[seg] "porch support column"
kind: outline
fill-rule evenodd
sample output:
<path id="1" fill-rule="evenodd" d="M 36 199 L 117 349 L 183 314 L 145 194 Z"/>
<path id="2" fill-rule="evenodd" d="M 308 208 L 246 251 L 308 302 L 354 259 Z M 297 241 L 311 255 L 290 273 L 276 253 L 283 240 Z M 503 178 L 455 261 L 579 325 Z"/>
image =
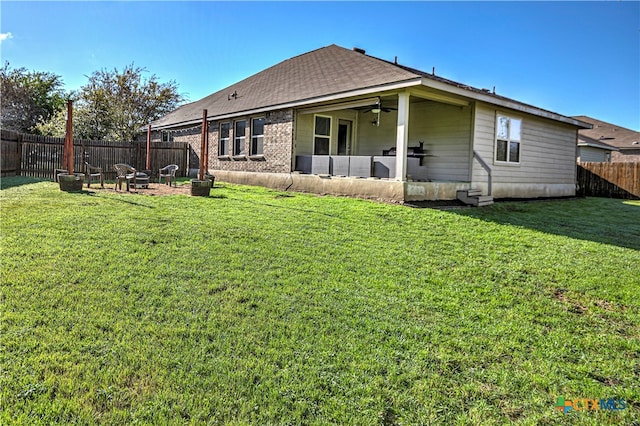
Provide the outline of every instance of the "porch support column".
<path id="1" fill-rule="evenodd" d="M 395 179 L 398 181 L 406 181 L 407 161 L 408 131 L 409 127 L 409 93 L 405 92 L 400 92 L 398 102 L 397 134 L 396 145 L 396 175 Z"/>

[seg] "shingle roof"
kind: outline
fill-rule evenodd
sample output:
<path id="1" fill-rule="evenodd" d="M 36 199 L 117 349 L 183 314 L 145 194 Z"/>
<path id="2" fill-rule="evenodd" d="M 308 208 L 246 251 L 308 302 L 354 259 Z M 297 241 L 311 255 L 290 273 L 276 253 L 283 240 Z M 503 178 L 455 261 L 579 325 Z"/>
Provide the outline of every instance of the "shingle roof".
<path id="1" fill-rule="evenodd" d="M 334 44 L 286 60 L 197 101 L 184 105 L 151 124 L 154 129 L 185 126 L 198 123 L 202 116 L 202 110 L 207 109 L 209 120 L 282 107 L 298 106 L 319 101 L 323 98 L 344 95 L 348 97 L 360 90 L 380 90 L 391 85 L 418 85 L 430 81 L 442 84 L 443 90 L 457 90 L 459 95 L 483 100 L 487 102 L 528 109 L 532 113 L 583 127 L 587 125 L 568 117 L 495 94 L 485 89 L 479 89 L 392 62 L 366 55 L 363 51 L 346 49 Z"/>
<path id="2" fill-rule="evenodd" d="M 592 124 L 593 129 L 584 129 L 579 131 L 579 139 L 587 140 L 588 139 L 600 141 L 612 146 L 623 149 L 627 148 L 640 149 L 640 132 L 629 129 L 610 123 L 599 120 L 586 116 L 574 116 L 575 119 Z"/>
<path id="3" fill-rule="evenodd" d="M 614 151 L 619 151 L 618 148 L 603 142 L 583 135 L 579 135 L 578 140 L 578 146 L 586 146 L 605 150 Z"/>
<path id="4" fill-rule="evenodd" d="M 334 45 L 330 45 L 286 60 L 195 102 L 184 105 L 152 124 L 154 128 L 191 121 L 202 117 L 202 110 L 207 109 L 209 117 L 214 117 L 273 106 L 345 92 L 420 78 L 421 75 L 390 63 L 361 53 Z M 230 97 L 235 92 L 237 97 Z"/>

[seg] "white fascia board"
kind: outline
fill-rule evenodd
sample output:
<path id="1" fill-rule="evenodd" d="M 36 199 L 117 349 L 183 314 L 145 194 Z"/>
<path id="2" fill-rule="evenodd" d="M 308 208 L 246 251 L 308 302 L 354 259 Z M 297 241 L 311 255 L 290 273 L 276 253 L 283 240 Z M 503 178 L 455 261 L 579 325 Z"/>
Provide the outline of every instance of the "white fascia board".
<path id="1" fill-rule="evenodd" d="M 616 147 L 615 147 L 608 145 L 601 144 L 579 140 L 578 144 L 576 144 L 580 147 L 589 147 L 610 151 L 618 151 L 620 150 Z"/>
<path id="2" fill-rule="evenodd" d="M 422 85 L 422 78 L 417 78 L 400 82 L 376 86 L 345 92 L 337 93 L 320 97 L 300 100 L 282 104 L 272 105 L 254 109 L 241 111 L 220 115 L 207 117 L 207 121 L 218 121 L 240 116 L 258 114 L 270 111 L 292 108 L 297 108 L 308 105 L 326 102 L 338 101 L 342 99 L 375 94 L 385 91 L 391 91 Z M 152 127 L 152 130 L 160 130 L 169 128 L 190 126 L 202 123 L 202 118 L 156 127 Z"/>
<path id="3" fill-rule="evenodd" d="M 329 111 L 333 111 L 339 109 L 345 109 L 362 107 L 376 105 L 379 101 L 379 97 L 372 97 L 374 98 L 369 98 L 351 101 L 327 104 L 314 107 L 299 109 L 298 112 L 300 114 L 308 114 L 324 112 Z"/>
<path id="4" fill-rule="evenodd" d="M 495 97 L 488 94 L 479 93 L 459 87 L 453 86 L 449 84 L 423 77 L 422 82 L 423 86 L 447 92 L 475 100 L 526 113 L 576 126 L 582 128 L 593 128 L 588 123 L 548 111 L 543 110 L 533 106 L 528 105 L 515 101 Z"/>
<path id="5" fill-rule="evenodd" d="M 468 99 L 469 98 L 461 99 L 457 97 L 449 96 L 431 91 L 428 91 L 421 88 L 412 88 L 414 89 L 409 89 L 409 93 L 413 96 L 438 102 L 458 106 L 468 106 L 470 102 Z"/>

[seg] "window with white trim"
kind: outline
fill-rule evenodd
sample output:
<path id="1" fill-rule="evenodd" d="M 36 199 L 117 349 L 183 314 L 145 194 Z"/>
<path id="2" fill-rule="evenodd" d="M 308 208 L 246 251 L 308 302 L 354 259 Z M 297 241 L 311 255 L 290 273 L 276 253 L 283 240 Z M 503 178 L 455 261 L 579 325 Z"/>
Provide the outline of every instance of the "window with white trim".
<path id="1" fill-rule="evenodd" d="M 250 155 L 254 156 L 263 154 L 264 128 L 265 120 L 264 116 L 259 118 L 255 118 L 251 120 L 251 138 Z"/>
<path id="2" fill-rule="evenodd" d="M 496 117 L 496 144 L 495 159 L 497 162 L 520 163 L 520 148 L 521 142 L 522 120 L 498 114 Z"/>
<path id="3" fill-rule="evenodd" d="M 220 124 L 219 131 L 219 151 L 218 155 L 225 156 L 229 155 L 229 151 L 230 127 L 230 122 L 225 122 Z"/>
<path id="4" fill-rule="evenodd" d="M 329 155 L 330 151 L 331 127 L 331 117 L 325 116 L 315 115 L 314 132 L 314 155 Z"/>
<path id="5" fill-rule="evenodd" d="M 234 150 L 233 155 L 246 155 L 245 148 L 247 120 L 240 120 L 235 122 L 234 131 Z"/>

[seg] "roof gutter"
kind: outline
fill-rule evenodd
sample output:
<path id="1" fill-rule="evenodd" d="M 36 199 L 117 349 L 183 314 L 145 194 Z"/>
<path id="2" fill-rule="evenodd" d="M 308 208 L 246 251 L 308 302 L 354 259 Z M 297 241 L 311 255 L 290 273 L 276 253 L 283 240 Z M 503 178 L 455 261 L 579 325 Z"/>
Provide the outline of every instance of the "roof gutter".
<path id="1" fill-rule="evenodd" d="M 590 147 L 595 148 L 612 151 L 620 151 L 620 149 L 616 147 L 610 145 L 591 142 L 580 140 L 579 140 L 577 145 L 581 147 Z"/>

